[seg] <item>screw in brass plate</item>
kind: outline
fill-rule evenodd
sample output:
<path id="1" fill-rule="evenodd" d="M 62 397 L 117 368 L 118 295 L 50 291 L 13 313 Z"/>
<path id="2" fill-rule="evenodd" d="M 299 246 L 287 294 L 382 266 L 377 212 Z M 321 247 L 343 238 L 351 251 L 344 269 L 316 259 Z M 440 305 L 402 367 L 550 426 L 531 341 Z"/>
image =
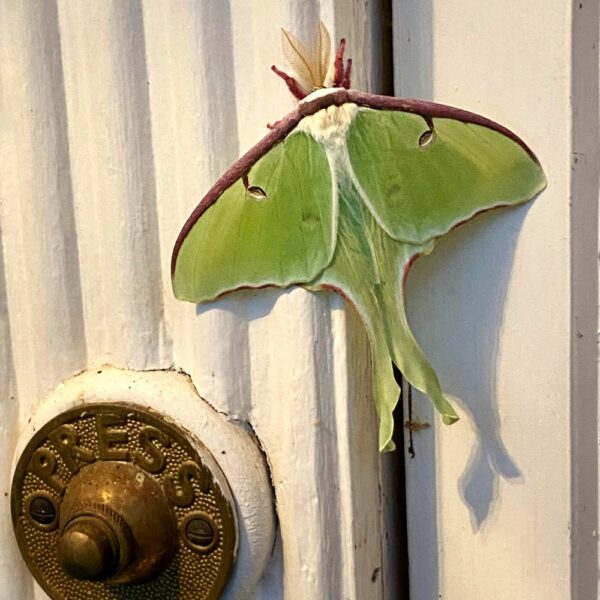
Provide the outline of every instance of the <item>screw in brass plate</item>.
<path id="1" fill-rule="evenodd" d="M 36 492 L 25 499 L 25 513 L 32 524 L 37 528 L 44 531 L 51 531 L 57 527 L 59 514 L 57 507 L 56 500 L 50 495 L 44 492 Z"/>
<path id="2" fill-rule="evenodd" d="M 206 553 L 210 552 L 217 546 L 218 540 L 218 531 L 211 518 L 207 514 L 200 512 L 195 512 L 188 515 L 182 523 L 181 528 L 184 541 L 188 547 L 195 551 Z"/>

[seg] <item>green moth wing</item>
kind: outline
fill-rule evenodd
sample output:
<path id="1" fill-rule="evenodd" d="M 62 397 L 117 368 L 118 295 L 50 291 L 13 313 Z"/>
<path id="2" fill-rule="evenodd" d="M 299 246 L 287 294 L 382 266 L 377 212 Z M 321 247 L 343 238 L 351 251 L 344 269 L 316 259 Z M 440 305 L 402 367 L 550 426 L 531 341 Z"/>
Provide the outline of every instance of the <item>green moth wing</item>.
<path id="1" fill-rule="evenodd" d="M 332 185 L 332 178 L 324 148 L 307 135 L 299 132 L 289 136 L 259 158 L 246 175 L 232 182 L 189 228 L 179 247 L 173 273 L 174 294 L 180 299 L 197 303 L 212 300 L 233 289 L 271 285 L 283 287 L 313 280 L 330 261 L 334 250 L 337 207 L 337 191 Z"/>
<path id="2" fill-rule="evenodd" d="M 545 177 L 539 163 L 527 146 L 508 129 L 477 115 L 434 103 L 378 96 L 352 90 L 336 89 L 308 97 L 217 181 L 187 221 L 175 245 L 172 260 L 173 290 L 179 299 L 203 303 L 240 288 L 251 287 L 302 285 L 310 290 L 334 289 L 355 305 L 364 323 L 372 351 L 374 401 L 380 418 L 379 448 L 392 449 L 393 411 L 400 394 L 391 369 L 393 361 L 411 384 L 429 396 L 447 424 L 456 421 L 457 415 L 443 393 L 439 379 L 412 334 L 404 310 L 403 283 L 416 257 L 431 252 L 437 238 L 474 215 L 498 206 L 518 204 L 530 200 L 546 186 Z"/>
<path id="3" fill-rule="evenodd" d="M 488 126 L 447 117 L 433 118 L 396 110 L 377 110 L 365 108 L 357 114 L 349 130 L 347 143 L 350 162 L 362 197 L 383 229 L 394 239 L 415 244 L 423 243 L 444 234 L 460 223 L 489 208 L 523 203 L 545 187 L 545 178 L 526 148 L 502 132 Z M 376 148 L 376 160 L 364 160 Z"/>
<path id="4" fill-rule="evenodd" d="M 413 336 L 405 314 L 403 285 L 408 271 L 416 258 L 433 250 L 437 238 L 479 213 L 496 207 L 520 204 L 531 199 L 545 187 L 546 180 L 538 161 L 524 143 L 508 130 L 484 118 L 452 108 L 425 102 L 379 97 L 350 91 L 351 95 L 363 105 L 349 125 L 346 138 L 348 183 L 340 192 L 340 212 L 338 246 L 333 261 L 320 277 L 321 286 L 341 289 L 359 311 L 368 334 L 372 351 L 375 400 L 380 420 L 380 448 L 390 450 L 393 427 L 393 413 L 398 397 L 389 363 L 389 357 L 412 385 L 429 396 L 447 424 L 454 422 L 458 417 L 443 392 L 437 375 Z M 378 274 L 368 290 L 366 272 Z M 356 206 L 362 206 L 359 218 L 356 214 Z"/>

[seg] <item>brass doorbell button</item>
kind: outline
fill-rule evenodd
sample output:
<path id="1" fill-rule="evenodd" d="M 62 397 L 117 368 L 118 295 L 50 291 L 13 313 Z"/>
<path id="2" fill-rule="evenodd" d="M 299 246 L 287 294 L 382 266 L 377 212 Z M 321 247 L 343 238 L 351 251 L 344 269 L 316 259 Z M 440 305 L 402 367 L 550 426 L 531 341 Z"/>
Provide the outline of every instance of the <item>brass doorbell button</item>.
<path id="1" fill-rule="evenodd" d="M 184 430 L 157 413 L 130 405 L 114 403 L 84 406 L 62 413 L 43 426 L 28 443 L 17 464 L 12 490 L 13 523 L 20 549 L 30 569 L 44 590 L 55 600 L 104 599 L 219 599 L 232 568 L 237 545 L 237 527 L 231 494 L 225 477 L 208 451 L 198 442 L 192 443 Z"/>

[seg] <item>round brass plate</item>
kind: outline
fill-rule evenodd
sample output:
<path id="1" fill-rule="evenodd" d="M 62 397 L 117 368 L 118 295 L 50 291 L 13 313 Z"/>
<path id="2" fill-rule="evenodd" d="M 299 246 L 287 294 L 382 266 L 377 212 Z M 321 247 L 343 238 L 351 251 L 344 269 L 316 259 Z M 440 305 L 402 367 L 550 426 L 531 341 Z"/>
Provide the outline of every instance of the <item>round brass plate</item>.
<path id="1" fill-rule="evenodd" d="M 179 427 L 156 412 L 120 403 L 90 405 L 64 412 L 45 425 L 33 436 L 20 457 L 13 480 L 11 499 L 14 530 L 22 553 L 35 578 L 53 600 L 136 600 L 208 600 L 220 597 L 234 562 L 237 543 L 237 530 L 232 498 L 225 477 L 208 451 Z M 80 548 L 86 549 L 87 555 L 80 555 Z"/>

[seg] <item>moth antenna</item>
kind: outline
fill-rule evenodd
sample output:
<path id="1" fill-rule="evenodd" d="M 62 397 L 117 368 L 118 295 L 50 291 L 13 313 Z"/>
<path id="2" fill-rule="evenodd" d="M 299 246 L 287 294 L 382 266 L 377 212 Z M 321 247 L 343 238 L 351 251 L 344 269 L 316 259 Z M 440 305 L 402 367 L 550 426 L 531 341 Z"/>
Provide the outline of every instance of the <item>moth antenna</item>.
<path id="1" fill-rule="evenodd" d="M 328 31 L 321 20 L 317 29 L 315 48 L 315 57 L 318 67 L 319 84 L 324 86 L 330 61 L 331 45 L 331 39 Z"/>
<path id="2" fill-rule="evenodd" d="M 317 79 L 319 74 L 319 68 L 318 61 L 310 50 L 298 39 L 282 28 L 281 33 L 282 50 L 287 61 L 297 77 L 296 81 L 300 84 L 301 89 L 310 90 L 316 85 L 318 85 Z"/>
<path id="3" fill-rule="evenodd" d="M 296 99 L 301 100 L 306 97 L 306 93 L 302 90 L 298 82 L 292 77 L 288 75 L 284 72 L 280 70 L 273 64 L 270 69 L 279 76 L 286 84 L 289 90 Z"/>
<path id="4" fill-rule="evenodd" d="M 348 58 L 346 64 L 346 68 L 344 74 L 343 80 L 341 84 L 343 88 L 348 89 L 350 89 L 351 82 L 352 60 L 351 58 Z"/>
<path id="5" fill-rule="evenodd" d="M 346 39 L 342 38 L 338 47 L 334 60 L 334 65 L 333 86 L 339 88 L 344 78 L 344 55 L 346 43 Z"/>

